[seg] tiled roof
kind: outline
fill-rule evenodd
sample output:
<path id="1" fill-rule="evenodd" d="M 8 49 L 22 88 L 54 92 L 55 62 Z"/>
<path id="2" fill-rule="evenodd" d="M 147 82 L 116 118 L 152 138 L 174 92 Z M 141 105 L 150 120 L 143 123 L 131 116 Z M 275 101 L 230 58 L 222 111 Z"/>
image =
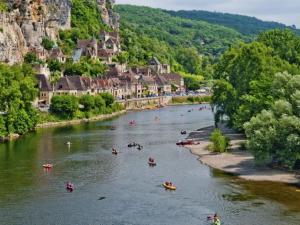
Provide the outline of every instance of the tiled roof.
<path id="1" fill-rule="evenodd" d="M 40 91 L 52 91 L 51 85 L 50 82 L 49 82 L 44 74 L 40 74 L 36 75 L 38 82 L 38 86 Z"/>

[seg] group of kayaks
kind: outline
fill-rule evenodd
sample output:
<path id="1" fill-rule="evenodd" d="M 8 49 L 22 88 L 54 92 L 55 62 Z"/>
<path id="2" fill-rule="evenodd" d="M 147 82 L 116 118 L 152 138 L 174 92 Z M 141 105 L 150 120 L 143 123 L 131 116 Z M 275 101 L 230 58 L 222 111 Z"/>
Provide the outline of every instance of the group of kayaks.
<path id="1" fill-rule="evenodd" d="M 130 143 L 128 144 L 128 148 L 138 147 L 137 148 L 137 150 L 142 150 L 143 148 L 143 146 L 142 145 L 135 142 Z"/>

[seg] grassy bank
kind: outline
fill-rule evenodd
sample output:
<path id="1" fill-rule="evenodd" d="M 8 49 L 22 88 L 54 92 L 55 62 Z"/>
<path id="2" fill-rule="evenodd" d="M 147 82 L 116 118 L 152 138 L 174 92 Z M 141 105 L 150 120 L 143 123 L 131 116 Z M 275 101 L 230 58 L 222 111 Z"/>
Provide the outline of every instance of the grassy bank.
<path id="1" fill-rule="evenodd" d="M 211 100 L 211 96 L 182 96 L 178 97 L 173 97 L 171 103 L 172 104 L 194 104 L 209 103 Z"/>

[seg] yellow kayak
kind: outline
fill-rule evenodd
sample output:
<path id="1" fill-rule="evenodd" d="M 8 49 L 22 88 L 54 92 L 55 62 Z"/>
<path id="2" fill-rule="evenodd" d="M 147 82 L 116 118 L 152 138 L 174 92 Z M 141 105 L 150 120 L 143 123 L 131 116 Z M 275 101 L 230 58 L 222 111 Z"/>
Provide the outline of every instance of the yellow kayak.
<path id="1" fill-rule="evenodd" d="M 164 183 L 163 186 L 167 189 L 176 191 L 174 190 L 176 190 L 176 186 L 172 185 L 173 186 L 167 185 Z"/>
<path id="2" fill-rule="evenodd" d="M 297 189 L 296 192 L 300 192 L 300 189 Z"/>

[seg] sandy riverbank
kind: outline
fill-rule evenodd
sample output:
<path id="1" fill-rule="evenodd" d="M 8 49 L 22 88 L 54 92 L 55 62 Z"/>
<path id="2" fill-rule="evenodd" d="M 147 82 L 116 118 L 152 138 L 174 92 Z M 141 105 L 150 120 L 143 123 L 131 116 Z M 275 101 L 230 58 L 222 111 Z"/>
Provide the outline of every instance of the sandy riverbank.
<path id="1" fill-rule="evenodd" d="M 200 140 L 201 145 L 187 146 L 187 147 L 195 155 L 199 156 L 199 160 L 204 164 L 216 169 L 236 175 L 243 179 L 254 181 L 268 181 L 272 182 L 295 183 L 299 183 L 299 178 L 293 173 L 270 168 L 266 167 L 258 167 L 255 165 L 254 158 L 249 152 L 239 150 L 239 143 L 244 141 L 246 139 L 241 135 L 233 132 L 232 130 L 224 128 L 222 129 L 225 134 L 231 139 L 231 149 L 229 153 L 219 154 L 213 153 L 207 150 L 209 143 L 209 137 L 214 128 L 215 127 L 207 127 L 191 133 L 188 138 Z"/>

